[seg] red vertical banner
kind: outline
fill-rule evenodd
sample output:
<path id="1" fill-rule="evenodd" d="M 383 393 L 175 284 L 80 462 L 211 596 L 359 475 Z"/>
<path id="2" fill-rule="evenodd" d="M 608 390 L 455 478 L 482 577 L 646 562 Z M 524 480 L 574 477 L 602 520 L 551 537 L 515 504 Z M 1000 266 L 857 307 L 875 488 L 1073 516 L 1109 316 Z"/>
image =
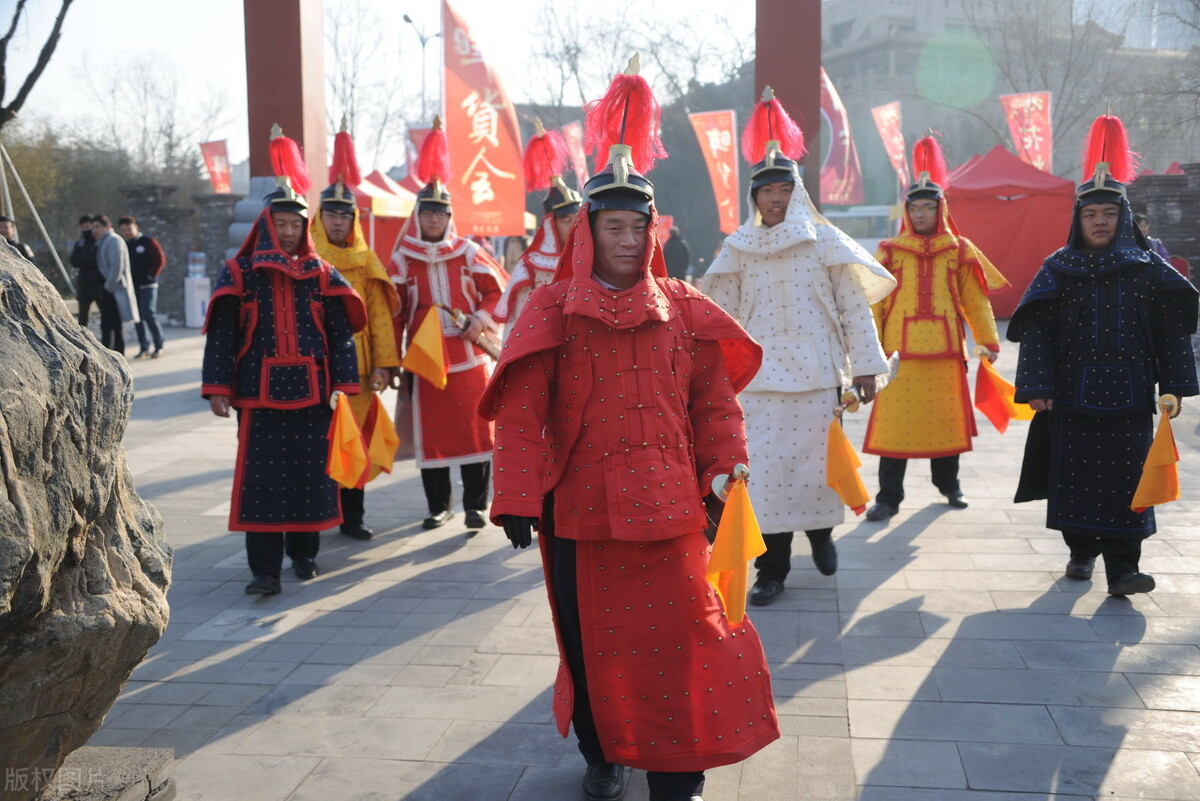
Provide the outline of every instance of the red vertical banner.
<path id="1" fill-rule="evenodd" d="M 584 133 L 582 124 L 578 121 L 574 121 L 561 126 L 560 130 L 567 145 L 570 163 L 577 180 L 577 187 L 581 192 L 589 176 L 588 172 L 586 154 L 583 141 Z"/>
<path id="2" fill-rule="evenodd" d="M 218 194 L 227 194 L 231 192 L 231 184 L 230 167 L 227 155 L 226 140 L 202 143 L 199 145 L 214 192 Z"/>
<path id="3" fill-rule="evenodd" d="M 1046 172 L 1052 172 L 1052 154 L 1053 140 L 1051 116 L 1051 93 L 1047 91 L 1002 95 L 1000 97 L 1017 155 L 1021 160 Z"/>
<path id="4" fill-rule="evenodd" d="M 658 220 L 657 237 L 661 246 L 671 239 L 670 231 L 674 226 L 674 215 L 660 214 Z"/>
<path id="5" fill-rule="evenodd" d="M 730 234 L 737 230 L 740 220 L 736 126 L 735 112 L 731 110 L 722 111 L 691 113 L 689 118 L 696 134 L 707 165 L 717 205 L 719 226 L 722 233 Z"/>
<path id="6" fill-rule="evenodd" d="M 821 72 L 821 113 L 828 126 L 829 136 L 828 147 L 822 163 L 820 183 L 822 204 L 852 205 L 865 203 L 860 162 L 852 135 L 847 112 L 835 88 L 822 67 Z"/>
<path id="7" fill-rule="evenodd" d="M 906 145 L 901 127 L 901 112 L 899 100 L 887 104 L 872 108 L 871 111 L 886 152 L 896 171 L 901 192 L 910 184 Z"/>
<path id="8" fill-rule="evenodd" d="M 522 235 L 525 231 L 524 212 L 525 199 L 520 137 L 515 109 L 497 76 L 492 71 L 463 21 L 447 2 L 443 0 L 445 128 L 448 136 L 452 176 L 448 183 L 453 199 L 457 232 L 464 236 Z"/>

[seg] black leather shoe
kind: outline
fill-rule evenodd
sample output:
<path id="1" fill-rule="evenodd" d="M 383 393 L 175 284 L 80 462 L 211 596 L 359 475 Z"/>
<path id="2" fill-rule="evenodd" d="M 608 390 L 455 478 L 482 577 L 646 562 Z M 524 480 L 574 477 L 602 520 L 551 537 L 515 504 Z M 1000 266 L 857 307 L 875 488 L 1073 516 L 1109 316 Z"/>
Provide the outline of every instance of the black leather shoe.
<path id="1" fill-rule="evenodd" d="M 749 594 L 749 600 L 752 605 L 761 606 L 771 605 L 784 591 L 784 582 L 760 577 L 756 581 Z"/>
<path id="2" fill-rule="evenodd" d="M 828 576 L 835 575 L 838 565 L 838 556 L 836 547 L 832 540 L 831 536 L 827 536 L 824 540 L 812 543 L 812 561 L 821 574 Z"/>
<path id="3" fill-rule="evenodd" d="M 888 519 L 898 513 L 898 507 L 882 502 L 878 502 L 869 508 L 865 514 L 865 518 L 870 521 L 880 521 Z"/>
<path id="4" fill-rule="evenodd" d="M 1139 593 L 1148 593 L 1155 589 L 1156 584 L 1154 579 L 1151 575 L 1137 572 L 1131 572 L 1120 576 L 1108 586 L 1108 595 L 1122 596 Z"/>
<path id="5" fill-rule="evenodd" d="M 583 783 L 583 792 L 587 801 L 618 801 L 623 795 L 626 789 L 627 781 L 627 775 L 624 767 L 614 763 L 601 763 L 593 765 L 588 765 Z"/>
<path id="6" fill-rule="evenodd" d="M 281 590 L 281 585 L 280 580 L 276 577 L 265 575 L 257 575 L 245 586 L 245 594 L 256 595 L 269 595 L 278 594 Z"/>
<path id="7" fill-rule="evenodd" d="M 487 520 L 484 514 L 478 510 L 466 510 L 464 520 L 466 527 L 473 529 L 480 529 L 486 526 Z"/>
<path id="8" fill-rule="evenodd" d="M 375 532 L 361 523 L 355 524 L 342 524 L 340 528 L 341 533 L 354 539 L 364 541 L 372 539 Z"/>
<path id="9" fill-rule="evenodd" d="M 947 500 L 948 505 L 954 508 L 967 508 L 969 504 L 961 490 L 959 490 L 949 493 L 943 493 Z"/>
<path id="10" fill-rule="evenodd" d="M 1065 576 L 1069 578 L 1081 580 L 1088 580 L 1092 578 L 1095 560 L 1095 557 L 1071 557 L 1067 564 L 1065 571 Z"/>
<path id="11" fill-rule="evenodd" d="M 317 576 L 319 572 L 315 558 L 301 558 L 292 559 L 293 569 L 297 577 L 302 580 L 308 580 Z"/>
<path id="12" fill-rule="evenodd" d="M 447 523 L 453 514 L 448 509 L 440 512 L 430 514 L 423 522 L 423 528 L 427 530 L 435 529 Z"/>

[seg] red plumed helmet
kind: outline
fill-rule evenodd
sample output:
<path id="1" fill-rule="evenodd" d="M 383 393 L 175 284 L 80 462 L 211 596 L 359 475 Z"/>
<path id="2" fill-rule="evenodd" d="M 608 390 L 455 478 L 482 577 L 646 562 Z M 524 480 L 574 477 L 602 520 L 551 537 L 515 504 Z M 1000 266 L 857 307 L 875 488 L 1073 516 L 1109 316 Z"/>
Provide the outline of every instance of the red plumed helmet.
<path id="1" fill-rule="evenodd" d="M 919 177 L 922 172 L 928 173 L 930 181 L 943 189 L 948 187 L 948 171 L 943 152 L 937 139 L 931 134 L 921 139 L 913 147 L 913 164 L 914 176 Z"/>
<path id="2" fill-rule="evenodd" d="M 766 86 L 761 100 L 757 103 L 743 132 L 741 142 L 742 153 L 747 162 L 753 165 L 763 160 L 766 156 L 767 142 L 778 141 L 781 154 L 794 161 L 799 161 L 807 152 L 803 131 L 786 112 L 781 103 L 777 100 L 771 87 Z"/>
<path id="3" fill-rule="evenodd" d="M 1139 154 L 1133 152 L 1130 148 L 1126 131 L 1121 121 L 1115 116 L 1109 114 L 1098 116 L 1091 126 L 1085 145 L 1083 160 L 1083 181 L 1088 181 L 1094 176 L 1097 164 L 1107 162 L 1109 174 L 1118 182 L 1127 183 L 1136 178 L 1139 164 Z"/>
<path id="4" fill-rule="evenodd" d="M 425 138 L 421 145 L 416 167 L 416 175 L 418 182 L 427 183 L 436 179 L 444 182 L 449 178 L 450 168 L 448 138 L 443 128 L 440 116 L 434 118 L 432 129 Z"/>
<path id="5" fill-rule="evenodd" d="M 650 171 L 658 159 L 667 157 L 659 135 L 661 109 L 648 83 L 639 74 L 639 58 L 636 54 L 631 58 L 625 73 L 615 76 L 604 96 L 588 104 L 586 111 L 585 148 L 600 160 L 606 159 L 611 145 L 624 144 L 630 147 L 633 166 L 643 174 Z"/>
<path id="6" fill-rule="evenodd" d="M 308 170 L 298 144 L 293 140 L 283 135 L 277 123 L 272 129 L 272 138 L 270 142 L 269 151 L 272 167 L 277 177 L 287 177 L 293 190 L 300 196 L 306 195 L 311 186 Z"/>
<path id="7" fill-rule="evenodd" d="M 540 120 L 535 118 L 536 133 L 527 143 L 523 160 L 524 173 L 527 193 L 550 188 L 553 177 L 560 174 L 566 165 L 568 157 L 568 150 L 563 136 L 557 131 L 546 132 Z"/>
<path id="8" fill-rule="evenodd" d="M 334 151 L 329 173 L 329 181 L 331 185 L 340 182 L 350 188 L 356 188 L 362 181 L 352 140 L 343 123 L 343 130 L 336 134 L 334 142 Z"/>

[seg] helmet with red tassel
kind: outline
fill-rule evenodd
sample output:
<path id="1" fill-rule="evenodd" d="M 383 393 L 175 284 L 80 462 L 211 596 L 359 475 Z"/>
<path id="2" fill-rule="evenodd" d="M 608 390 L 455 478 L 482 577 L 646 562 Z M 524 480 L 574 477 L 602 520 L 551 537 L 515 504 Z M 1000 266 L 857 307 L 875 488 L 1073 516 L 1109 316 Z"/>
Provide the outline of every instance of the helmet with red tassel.
<path id="1" fill-rule="evenodd" d="M 630 60 L 625 73 L 615 76 L 605 96 L 587 106 L 585 144 L 597 156 L 607 148 L 607 164 L 586 183 L 584 189 L 590 213 L 606 210 L 630 210 L 650 215 L 654 197 L 654 186 L 641 172 L 651 170 L 656 160 L 667 156 L 658 133 L 661 110 L 647 82 L 638 74 L 640 70 L 639 56 L 635 54 Z"/>
<path id="2" fill-rule="evenodd" d="M 803 132 L 776 98 L 771 86 L 765 86 L 760 100 L 756 105 L 742 134 L 741 147 L 743 156 L 751 165 L 751 193 L 766 184 L 781 182 L 797 182 L 799 177 L 798 161 L 807 153 Z"/>
<path id="3" fill-rule="evenodd" d="M 1095 118 L 1085 143 L 1083 158 L 1083 183 L 1076 189 L 1077 206 L 1101 203 L 1121 203 L 1126 201 L 1125 184 L 1137 178 L 1138 155 L 1131 150 L 1125 128 L 1119 118 L 1110 113 Z"/>
<path id="4" fill-rule="evenodd" d="M 946 162 L 939 143 L 931 133 L 914 144 L 913 155 L 913 169 L 917 180 L 906 189 L 906 200 L 928 199 L 941 200 L 948 183 L 948 172 Z"/>
<path id="5" fill-rule="evenodd" d="M 583 200 L 579 193 L 569 188 L 561 178 L 561 173 L 567 163 L 568 153 L 565 141 L 558 131 L 547 132 L 539 118 L 534 118 L 535 134 L 526 145 L 523 163 L 527 191 L 549 190 L 543 201 L 543 213 L 563 216 L 576 214 Z"/>
<path id="6" fill-rule="evenodd" d="M 347 130 L 346 119 L 343 115 L 339 132 L 335 136 L 333 156 L 329 174 L 330 185 L 320 194 L 320 207 L 322 211 L 331 211 L 346 214 L 354 214 L 357 204 L 353 191 L 362 181 L 351 136 Z"/>
<path id="7" fill-rule="evenodd" d="M 439 115 L 434 117 L 432 129 L 425 138 L 421 145 L 416 167 L 416 179 L 426 184 L 417 192 L 418 211 L 439 211 L 451 213 L 451 196 L 445 184 L 450 172 L 448 138 Z"/>
<path id="8" fill-rule="evenodd" d="M 283 135 L 281 127 L 277 123 L 272 126 L 270 147 L 269 151 L 273 169 L 277 177 L 277 184 L 274 190 L 264 197 L 264 201 L 272 211 L 290 212 L 305 218 L 308 216 L 308 204 L 305 197 L 311 185 L 306 165 L 298 144 L 293 140 Z"/>

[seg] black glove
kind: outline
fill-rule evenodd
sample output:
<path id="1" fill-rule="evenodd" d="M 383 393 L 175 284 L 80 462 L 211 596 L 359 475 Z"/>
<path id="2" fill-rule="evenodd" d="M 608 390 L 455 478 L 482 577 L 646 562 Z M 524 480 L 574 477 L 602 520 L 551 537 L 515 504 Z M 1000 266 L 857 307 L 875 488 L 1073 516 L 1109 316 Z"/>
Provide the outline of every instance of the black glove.
<path id="1" fill-rule="evenodd" d="M 538 523 L 538 518 L 503 514 L 498 515 L 505 533 L 515 549 L 529 547 L 532 542 L 532 532 Z"/>

